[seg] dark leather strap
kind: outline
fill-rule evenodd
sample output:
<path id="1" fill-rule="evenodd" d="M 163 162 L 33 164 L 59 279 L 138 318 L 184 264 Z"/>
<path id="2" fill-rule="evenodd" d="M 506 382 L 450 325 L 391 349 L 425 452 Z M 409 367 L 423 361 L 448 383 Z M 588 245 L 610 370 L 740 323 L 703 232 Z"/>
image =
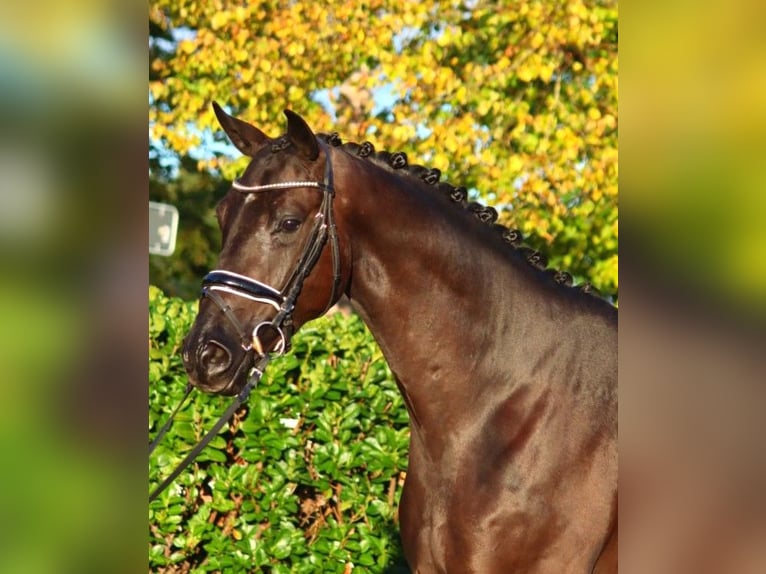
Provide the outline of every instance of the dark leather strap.
<path id="1" fill-rule="evenodd" d="M 155 439 L 149 444 L 149 456 L 159 443 L 169 428 L 173 420 L 190 394 L 193 388 L 193 384 L 188 383 L 186 387 L 184 395 L 179 403 L 173 411 L 155 437 Z"/>
<path id="2" fill-rule="evenodd" d="M 246 384 L 225 412 L 205 435 L 166 478 L 153 490 L 149 496 L 150 503 L 158 497 L 191 463 L 199 454 L 220 431 L 222 427 L 226 424 L 236 411 L 247 399 L 252 391 L 260 380 L 271 357 L 267 354 L 260 358 Z"/>

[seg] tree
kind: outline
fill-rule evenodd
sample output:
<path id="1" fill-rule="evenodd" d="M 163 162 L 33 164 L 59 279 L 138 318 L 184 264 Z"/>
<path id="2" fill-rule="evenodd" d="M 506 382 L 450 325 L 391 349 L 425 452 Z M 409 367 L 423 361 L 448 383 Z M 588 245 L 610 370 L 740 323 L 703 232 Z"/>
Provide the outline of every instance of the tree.
<path id="1" fill-rule="evenodd" d="M 501 222 L 521 229 L 532 245 L 548 253 L 551 266 L 566 269 L 611 295 L 617 292 L 617 9 L 615 0 L 542 1 L 538 0 L 399 2 L 388 0 L 313 3 L 269 0 L 263 2 L 159 0 L 150 5 L 150 137 L 168 153 L 187 156 L 207 138 L 224 141 L 209 104 L 215 100 L 274 136 L 284 131 L 283 108 L 298 110 L 317 131 L 338 131 L 345 139 L 374 141 L 377 149 L 404 150 L 416 162 L 438 167 L 449 180 L 474 190 L 479 198 L 501 209 Z M 220 151 L 198 157 L 197 168 L 228 179 L 238 173 L 247 161 Z"/>
<path id="2" fill-rule="evenodd" d="M 174 253 L 168 257 L 155 255 L 150 257 L 150 284 L 161 286 L 166 293 L 189 300 L 197 298 L 200 292 L 200 278 L 214 267 L 218 248 L 220 244 L 220 232 L 214 210 L 215 205 L 227 191 L 228 185 L 219 175 L 197 168 L 197 161 L 187 155 L 180 159 L 177 166 L 163 167 L 155 151 L 150 159 L 152 174 L 150 181 L 150 199 L 171 203 L 179 210 L 180 224 Z"/>

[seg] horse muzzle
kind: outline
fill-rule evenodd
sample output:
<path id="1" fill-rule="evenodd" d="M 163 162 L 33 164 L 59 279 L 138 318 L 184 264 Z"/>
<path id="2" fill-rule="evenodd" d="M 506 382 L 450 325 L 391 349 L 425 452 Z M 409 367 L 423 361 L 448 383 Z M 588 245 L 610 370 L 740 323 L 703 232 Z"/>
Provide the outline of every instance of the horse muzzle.
<path id="1" fill-rule="evenodd" d="M 244 350 L 237 341 L 220 335 L 212 337 L 193 337 L 191 333 L 184 341 L 182 352 L 182 360 L 190 381 L 193 385 L 206 392 L 214 394 L 231 395 L 237 394 L 245 384 L 249 372 L 254 363 L 253 353 Z"/>

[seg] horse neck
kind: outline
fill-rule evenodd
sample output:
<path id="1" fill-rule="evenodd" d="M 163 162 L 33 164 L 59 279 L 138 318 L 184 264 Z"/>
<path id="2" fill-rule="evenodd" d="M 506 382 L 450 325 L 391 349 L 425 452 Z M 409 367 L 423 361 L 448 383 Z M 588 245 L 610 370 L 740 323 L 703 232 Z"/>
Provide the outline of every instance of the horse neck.
<path id="1" fill-rule="evenodd" d="M 546 351 L 532 346 L 529 331 L 546 324 L 551 302 L 545 300 L 556 286 L 538 287 L 542 280 L 525 262 L 510 256 L 509 247 L 492 237 L 494 231 L 430 190 L 373 166 L 358 168 L 346 187 L 349 193 L 338 192 L 345 224 L 349 230 L 353 263 L 349 297 L 375 337 L 397 379 L 415 428 L 447 424 L 458 426 L 467 409 L 462 407 L 477 401 L 477 385 L 484 381 L 508 381 L 507 365 L 514 363 L 513 354 L 534 361 L 533 353 Z M 511 347 L 502 343 L 511 340 L 517 342 Z"/>

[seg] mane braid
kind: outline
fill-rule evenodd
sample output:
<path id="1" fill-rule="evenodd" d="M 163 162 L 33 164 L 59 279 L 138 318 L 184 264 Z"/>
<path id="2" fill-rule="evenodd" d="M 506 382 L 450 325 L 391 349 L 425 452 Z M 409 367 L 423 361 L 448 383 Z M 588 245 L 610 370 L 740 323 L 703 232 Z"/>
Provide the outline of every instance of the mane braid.
<path id="1" fill-rule="evenodd" d="M 543 272 L 553 283 L 566 288 L 573 288 L 584 294 L 600 297 L 599 291 L 588 282 L 575 286 L 572 275 L 565 271 L 547 268 L 548 259 L 545 255 L 523 243 L 523 236 L 521 231 L 496 223 L 500 213 L 493 207 L 484 205 L 478 202 L 467 200 L 468 192 L 465 187 L 453 185 L 445 181 L 440 181 L 441 171 L 436 168 L 431 168 L 417 164 L 410 164 L 405 152 L 376 151 L 374 145 L 368 141 L 361 143 L 348 142 L 343 143 L 337 131 L 329 134 L 318 133 L 317 136 L 333 147 L 339 147 L 351 155 L 364 159 L 400 176 L 405 175 L 422 181 L 428 186 L 433 187 L 435 192 L 445 196 L 453 203 L 470 212 L 481 222 L 490 226 L 509 247 L 524 258 L 531 267 Z"/>

